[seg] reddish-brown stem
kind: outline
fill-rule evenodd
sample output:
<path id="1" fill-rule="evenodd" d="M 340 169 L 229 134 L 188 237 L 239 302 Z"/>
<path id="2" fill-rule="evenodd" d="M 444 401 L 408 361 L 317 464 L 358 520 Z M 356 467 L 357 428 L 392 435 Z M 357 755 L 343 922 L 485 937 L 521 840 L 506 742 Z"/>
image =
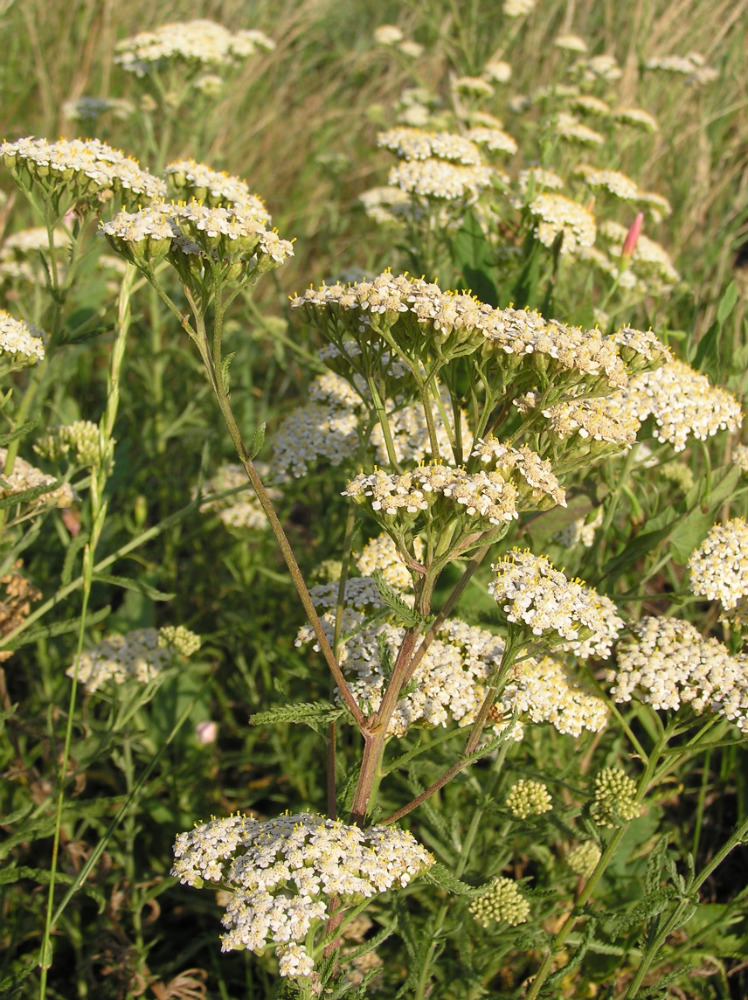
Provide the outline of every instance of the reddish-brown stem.
<path id="1" fill-rule="evenodd" d="M 444 775 L 407 804 L 384 819 L 377 821 L 383 824 L 388 824 L 396 821 L 409 813 L 445 785 L 464 768 L 470 765 L 473 761 L 461 759 L 454 764 L 446 771 Z"/>

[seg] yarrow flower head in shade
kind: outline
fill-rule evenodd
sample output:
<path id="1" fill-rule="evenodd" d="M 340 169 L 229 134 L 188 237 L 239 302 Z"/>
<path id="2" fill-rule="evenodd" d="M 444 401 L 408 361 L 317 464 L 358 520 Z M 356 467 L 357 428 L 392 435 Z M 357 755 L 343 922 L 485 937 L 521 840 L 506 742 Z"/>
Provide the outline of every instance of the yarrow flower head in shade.
<path id="1" fill-rule="evenodd" d="M 77 677 L 89 693 L 93 693 L 110 681 L 120 685 L 132 679 L 144 685 L 154 680 L 160 672 L 170 665 L 175 654 L 188 657 L 200 648 L 200 638 L 183 627 L 176 628 L 168 626 L 163 629 L 147 628 L 137 629 L 123 635 L 113 635 L 103 640 L 95 646 L 83 651 L 78 664 Z M 65 672 L 70 677 L 76 676 L 76 664 L 74 662 Z"/>
<path id="2" fill-rule="evenodd" d="M 470 913 L 481 926 L 487 929 L 493 922 L 506 921 L 511 927 L 527 922 L 530 914 L 530 905 L 526 898 L 522 896 L 519 888 L 513 880 L 502 877 L 498 877 L 487 892 L 471 901 L 468 907 Z"/>
<path id="3" fill-rule="evenodd" d="M 494 93 L 494 88 L 487 80 L 482 77 L 470 76 L 459 76 L 454 79 L 452 85 L 456 93 L 468 97 L 478 98 L 478 99 L 491 97 Z"/>
<path id="4" fill-rule="evenodd" d="M 581 878 L 588 879 L 592 874 L 596 868 L 601 857 L 601 851 L 598 845 L 593 841 L 586 841 L 572 849 L 568 854 L 566 858 L 567 863 L 573 872 Z"/>
<path id="5" fill-rule="evenodd" d="M 382 534 L 367 542 L 360 554 L 355 557 L 356 565 L 363 578 L 372 577 L 375 572 L 379 572 L 387 584 L 396 589 L 405 591 L 412 587 L 413 580 L 409 569 L 398 551 L 394 542 L 388 534 Z M 423 553 L 423 544 L 420 538 L 415 538 L 415 554 L 417 558 L 421 558 Z"/>
<path id="6" fill-rule="evenodd" d="M 30 366 L 44 359 L 45 352 L 43 339 L 38 335 L 40 331 L 21 320 L 17 320 L 4 310 L 0 310 L 0 371 L 6 372 Z"/>
<path id="7" fill-rule="evenodd" d="M 574 520 L 564 528 L 553 536 L 555 541 L 564 548 L 570 548 L 577 544 L 590 549 L 594 543 L 595 531 L 603 524 L 603 507 L 598 508 L 586 516 Z"/>
<path id="8" fill-rule="evenodd" d="M 374 31 L 373 35 L 374 39 L 378 44 L 386 46 L 393 46 L 400 42 L 404 39 L 404 35 L 401 29 L 395 25 L 388 24 L 384 24 L 377 27 Z"/>
<path id="9" fill-rule="evenodd" d="M 622 71 L 614 57 L 608 54 L 601 54 L 592 57 L 584 61 L 583 66 L 584 79 L 590 82 L 595 82 L 599 80 L 611 83 L 620 79 L 622 75 Z"/>
<path id="10" fill-rule="evenodd" d="M 365 191 L 359 196 L 358 200 L 369 218 L 381 225 L 402 225 L 404 219 L 413 215 L 411 209 L 413 204 L 408 193 L 400 189 L 387 186 L 380 186 Z"/>
<path id="11" fill-rule="evenodd" d="M 215 513 L 226 527 L 242 530 L 266 530 L 268 526 L 267 518 L 249 481 L 244 467 L 237 463 L 229 463 L 222 466 L 215 475 L 205 482 L 202 488 L 202 497 L 201 510 Z M 260 477 L 264 482 L 271 476 L 272 470 L 270 466 L 260 461 L 254 464 Z M 270 499 L 274 502 L 280 499 L 282 495 L 278 488 L 271 486 L 266 488 Z M 243 486 L 243 491 L 217 499 L 213 499 L 216 495 L 231 490 L 237 490 Z"/>
<path id="12" fill-rule="evenodd" d="M 656 70 L 685 76 L 689 83 L 705 84 L 711 82 L 719 76 L 718 72 L 712 68 L 707 66 L 704 58 L 700 53 L 691 52 L 684 56 L 673 55 L 651 58 L 645 62 L 645 68 L 649 70 Z"/>
<path id="13" fill-rule="evenodd" d="M 573 109 L 588 115 L 606 118 L 611 114 L 611 108 L 606 102 L 599 98 L 588 94 L 574 94 L 570 99 L 570 104 Z"/>
<path id="14" fill-rule="evenodd" d="M 530 167 L 519 172 L 517 182 L 519 190 L 522 195 L 532 192 L 533 196 L 545 190 L 557 191 L 564 187 L 564 181 L 558 174 L 545 168 L 537 167 Z"/>
<path id="15" fill-rule="evenodd" d="M 166 183 L 140 168 L 136 160 L 98 140 L 59 140 L 53 144 L 42 138 L 28 137 L 0 144 L 0 156 L 16 182 L 23 190 L 38 186 L 61 215 L 74 206 L 93 200 L 106 201 L 113 192 L 125 205 L 130 206 L 165 197 Z"/>
<path id="16" fill-rule="evenodd" d="M 171 874 L 185 884 L 200 888 L 206 881 L 220 884 L 231 893 L 223 919 L 222 951 L 247 950 L 259 953 L 268 946 L 278 955 L 280 976 L 304 979 L 312 974 L 316 957 L 315 938 L 323 939 L 325 925 L 336 905 L 345 908 L 392 889 L 404 887 L 434 864 L 434 858 L 407 832 L 391 826 L 373 826 L 365 830 L 309 813 L 301 813 L 264 821 L 240 815 L 210 821 L 178 835 L 174 847 L 175 860 Z"/>
<path id="17" fill-rule="evenodd" d="M 724 645 L 714 638 L 704 638 L 690 622 L 665 617 L 647 617 L 632 627 L 632 635 L 623 639 L 617 647 L 617 667 L 608 671 L 607 680 L 612 684 L 611 695 L 618 702 L 627 702 L 635 698 L 651 705 L 657 710 L 676 710 L 686 703 L 698 714 L 709 711 L 724 715 L 743 731 L 748 731 L 748 657 L 742 654 L 732 655 Z"/>
<path id="18" fill-rule="evenodd" d="M 21 458 L 16 456 L 11 473 L 0 472 L 0 498 L 6 500 L 18 497 L 19 504 L 32 510 L 53 506 L 60 508 L 70 507 L 75 499 L 75 494 L 68 483 L 57 484 L 57 479 L 40 471 Z M 0 470 L 4 469 L 7 458 L 7 448 L 0 448 Z M 29 491 L 34 491 L 30 496 L 22 496 Z"/>
<path id="19" fill-rule="evenodd" d="M 748 446 L 741 444 L 737 444 L 733 449 L 732 456 L 732 460 L 743 475 L 748 474 Z"/>
<path id="20" fill-rule="evenodd" d="M 520 819 L 525 819 L 529 816 L 540 815 L 552 809 L 552 801 L 546 786 L 540 782 L 522 779 L 512 786 L 505 800 L 505 805 L 514 816 Z"/>
<path id="21" fill-rule="evenodd" d="M 595 777 L 595 794 L 590 813 L 597 825 L 606 828 L 611 828 L 632 820 L 640 816 L 641 806 L 635 801 L 636 791 L 636 783 L 619 768 L 603 768 Z"/>
<path id="22" fill-rule="evenodd" d="M 748 596 L 748 523 L 741 517 L 732 519 L 723 524 L 715 524 L 703 542 L 691 554 L 688 561 L 688 568 L 690 572 L 690 588 L 695 595 L 705 597 L 710 600 L 719 600 L 726 611 L 734 609 L 742 599 Z"/>
<path id="23" fill-rule="evenodd" d="M 204 164 L 191 160 L 182 160 L 166 164 L 165 174 L 176 191 L 179 200 L 189 201 L 195 200 L 211 207 L 236 207 L 242 211 L 252 215 L 264 226 L 269 226 L 271 218 L 262 199 L 252 193 L 245 182 L 224 172 L 218 172 Z"/>
<path id="24" fill-rule="evenodd" d="M 388 726 L 388 736 L 403 737 L 413 725 L 466 727 L 474 724 L 488 691 L 487 685 L 499 668 L 506 645 L 501 637 L 457 619 L 448 619 L 441 627 L 397 705 Z M 544 656 L 540 662 L 530 657 L 513 665 L 507 682 L 488 719 L 495 732 L 520 741 L 525 721 L 535 724 L 550 723 L 561 734 L 577 736 L 584 730 L 599 731 L 607 724 L 608 713 L 605 703 L 560 662 Z M 356 700 L 367 711 L 378 711 L 389 677 L 382 655 L 383 643 L 394 658 L 405 634 L 405 628 L 380 619 L 384 604 L 374 579 L 354 578 L 347 581 L 342 620 L 342 633 L 351 635 L 340 648 L 340 661 Z M 332 584 L 310 590 L 314 604 L 323 610 L 322 626 L 331 640 L 334 634 L 338 584 Z M 305 625 L 298 634 L 296 645 L 311 643 L 318 649 L 311 627 Z M 377 621 L 366 623 L 366 618 L 377 614 Z"/>
<path id="25" fill-rule="evenodd" d="M 93 467 L 98 465 L 101 459 L 101 449 L 98 425 L 90 421 L 80 420 L 58 428 L 51 434 L 38 439 L 34 445 L 34 451 L 42 457 L 55 462 L 65 458 L 80 467 Z"/>
<path id="26" fill-rule="evenodd" d="M 188 22 L 166 23 L 153 31 L 146 31 L 120 41 L 116 47 L 115 62 L 125 70 L 141 77 L 164 68 L 171 63 L 185 65 L 196 71 L 207 67 L 233 66 L 259 51 L 272 51 L 276 44 L 264 33 L 255 29 L 231 31 L 216 23 L 206 20 L 194 20 Z"/>
<path id="27" fill-rule="evenodd" d="M 492 567 L 497 576 L 488 588 L 509 622 L 524 625 L 535 637 L 554 632 L 563 642 L 561 648 L 569 649 L 580 657 L 598 656 L 604 658 L 608 656 L 613 644 L 624 624 L 618 616 L 615 604 L 608 598 L 587 587 L 580 580 L 570 580 L 544 557 L 514 548 Z"/>
<path id="28" fill-rule="evenodd" d="M 578 247 L 588 247 L 594 244 L 596 236 L 596 224 L 594 215 L 585 207 L 574 201 L 556 193 L 544 193 L 535 198 L 529 206 L 529 214 L 535 221 L 535 236 L 544 245 L 549 247 L 553 246 L 558 237 L 562 236 L 561 253 L 573 255 Z"/>

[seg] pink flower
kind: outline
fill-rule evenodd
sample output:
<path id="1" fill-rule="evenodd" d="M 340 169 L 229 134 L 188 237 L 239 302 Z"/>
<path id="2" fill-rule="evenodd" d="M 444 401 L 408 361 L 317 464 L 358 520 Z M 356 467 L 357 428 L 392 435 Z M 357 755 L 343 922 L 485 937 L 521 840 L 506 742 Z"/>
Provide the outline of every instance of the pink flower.
<path id="1" fill-rule="evenodd" d="M 644 217 L 643 213 L 639 212 L 630 227 L 623 245 L 621 256 L 622 269 L 626 267 L 633 256 L 637 242 L 641 233 Z"/>
<path id="2" fill-rule="evenodd" d="M 206 720 L 197 724 L 195 728 L 195 734 L 199 743 L 204 745 L 208 745 L 216 741 L 218 732 L 218 727 L 217 723 L 211 720 Z"/>

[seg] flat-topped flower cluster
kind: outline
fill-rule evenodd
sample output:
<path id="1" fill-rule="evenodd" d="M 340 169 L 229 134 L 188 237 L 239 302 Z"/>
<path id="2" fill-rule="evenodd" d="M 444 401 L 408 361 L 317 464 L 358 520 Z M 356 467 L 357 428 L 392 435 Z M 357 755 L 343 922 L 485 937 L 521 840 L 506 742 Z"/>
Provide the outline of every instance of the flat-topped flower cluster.
<path id="1" fill-rule="evenodd" d="M 617 665 L 607 673 L 612 695 L 617 702 L 628 702 L 635 697 L 659 710 L 676 710 L 686 703 L 698 714 L 708 711 L 723 715 L 744 731 L 748 731 L 748 655 L 742 654 L 734 655 L 715 638 L 705 638 L 690 622 L 662 616 L 645 618 L 632 626 L 632 635 L 621 640 L 617 648 Z"/>
<path id="2" fill-rule="evenodd" d="M 185 657 L 193 655 L 200 648 L 200 637 L 183 626 L 166 626 L 160 629 L 146 628 L 133 630 L 123 635 L 113 635 L 82 652 L 77 667 L 77 677 L 89 693 L 94 693 L 110 680 L 119 686 L 132 679 L 144 685 L 155 679 L 172 661 L 175 654 Z M 76 665 L 74 662 L 65 672 L 71 677 L 76 676 Z"/>
<path id="3" fill-rule="evenodd" d="M 310 952 L 310 932 L 322 926 L 331 913 L 331 901 L 336 898 L 344 908 L 386 891 L 404 887 L 434 864 L 434 858 L 409 833 L 390 826 L 372 826 L 365 830 L 307 812 L 264 821 L 240 815 L 210 821 L 178 835 L 174 847 L 175 862 L 171 874 L 182 882 L 199 887 L 205 879 L 233 890 L 222 921 L 226 933 L 221 937 L 223 951 L 247 949 L 256 952 L 273 945 L 280 960 L 280 975 L 295 978 L 310 976 L 314 968 L 314 956 Z"/>
<path id="4" fill-rule="evenodd" d="M 219 24 L 205 19 L 199 19 L 194 21 L 167 23 L 152 31 L 145 31 L 121 41 L 116 46 L 115 61 L 125 70 L 141 77 L 163 68 L 170 63 L 186 63 L 197 67 L 231 65 L 260 51 L 271 51 L 276 45 L 267 35 L 256 29 L 231 31 Z"/>
<path id="5" fill-rule="evenodd" d="M 38 185 L 53 201 L 66 191 L 72 202 L 111 191 L 120 196 L 125 204 L 136 204 L 166 196 L 165 182 L 142 169 L 136 160 L 98 140 L 60 140 L 51 143 L 42 138 L 28 137 L 0 144 L 0 155 L 5 165 L 23 186 Z"/>
<path id="6" fill-rule="evenodd" d="M 514 548 L 492 567 L 497 575 L 488 588 L 509 622 L 526 626 L 534 636 L 542 636 L 554 632 L 562 641 L 561 648 L 568 649 L 580 657 L 598 656 L 602 658 L 607 657 L 624 623 L 618 616 L 616 606 L 608 597 L 599 594 L 579 580 L 570 580 L 545 557 Z"/>
<path id="7" fill-rule="evenodd" d="M 503 637 L 454 617 L 444 621 L 400 698 L 388 726 L 388 735 L 402 737 L 413 725 L 466 727 L 474 724 L 488 691 L 488 684 L 500 668 L 506 645 Z M 606 704 L 563 660 L 547 657 L 526 657 L 514 664 L 490 716 L 491 728 L 516 740 L 522 739 L 525 723 L 550 723 L 561 733 L 577 736 L 584 730 L 600 731 L 608 720 Z M 383 643 L 396 658 L 406 630 L 391 620 L 374 579 L 355 576 L 346 582 L 341 622 L 343 639 L 338 656 L 352 692 L 366 712 L 378 711 L 388 680 L 387 668 L 382 657 Z M 337 582 L 310 588 L 312 599 L 322 613 L 322 627 L 331 640 L 334 634 L 338 586 Z M 396 578 L 391 566 L 397 559 L 406 570 L 392 543 L 369 548 L 364 564 L 370 570 L 388 567 L 391 586 Z M 310 643 L 318 649 L 311 626 L 303 626 L 299 632 L 296 645 Z M 410 575 L 406 571 L 399 577 L 404 587 L 411 587 Z M 412 592 L 402 594 L 406 603 L 412 603 Z"/>

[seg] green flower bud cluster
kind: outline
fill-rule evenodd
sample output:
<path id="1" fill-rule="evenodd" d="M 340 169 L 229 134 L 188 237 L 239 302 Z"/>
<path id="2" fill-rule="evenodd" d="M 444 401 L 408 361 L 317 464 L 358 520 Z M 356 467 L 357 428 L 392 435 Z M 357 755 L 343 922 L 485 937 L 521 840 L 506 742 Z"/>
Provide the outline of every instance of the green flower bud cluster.
<path id="1" fill-rule="evenodd" d="M 468 908 L 470 912 L 479 924 L 486 928 L 494 921 L 504 920 L 512 927 L 526 922 L 530 913 L 530 904 L 521 894 L 515 882 L 509 878 L 498 877 L 488 892 L 472 901 Z"/>
<path id="2" fill-rule="evenodd" d="M 591 876 L 597 865 L 601 856 L 601 851 L 597 844 L 593 841 L 586 841 L 571 850 L 567 856 L 567 862 L 572 871 L 582 878 L 587 879 Z"/>
<path id="3" fill-rule="evenodd" d="M 598 826 L 611 828 L 632 820 L 640 815 L 640 805 L 635 801 L 636 791 L 636 782 L 619 768 L 603 768 L 595 778 L 595 795 L 590 812 Z"/>
<path id="4" fill-rule="evenodd" d="M 54 462 L 67 458 L 78 467 L 94 467 L 99 465 L 101 456 L 98 426 L 90 421 L 81 420 L 56 429 L 53 433 L 40 438 L 34 445 L 34 451 L 42 457 Z"/>
<path id="5" fill-rule="evenodd" d="M 198 651 L 201 645 L 201 637 L 183 626 L 178 626 L 163 626 L 158 631 L 158 647 L 164 649 L 170 648 L 185 657 L 189 657 Z"/>
<path id="6" fill-rule="evenodd" d="M 532 815 L 540 815 L 552 809 L 552 802 L 546 786 L 539 782 L 522 779 L 514 784 L 507 795 L 505 803 L 507 807 L 516 818 L 524 819 Z"/>

